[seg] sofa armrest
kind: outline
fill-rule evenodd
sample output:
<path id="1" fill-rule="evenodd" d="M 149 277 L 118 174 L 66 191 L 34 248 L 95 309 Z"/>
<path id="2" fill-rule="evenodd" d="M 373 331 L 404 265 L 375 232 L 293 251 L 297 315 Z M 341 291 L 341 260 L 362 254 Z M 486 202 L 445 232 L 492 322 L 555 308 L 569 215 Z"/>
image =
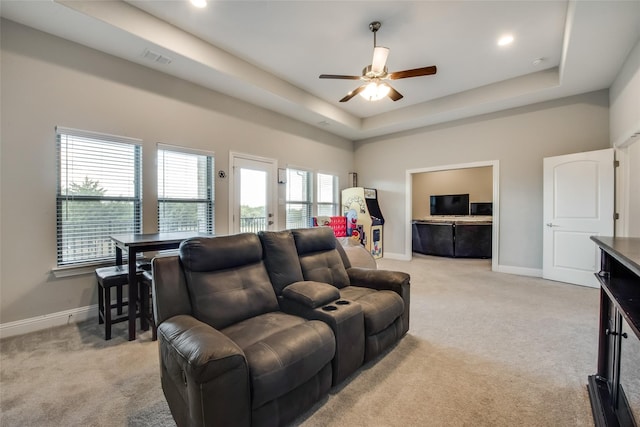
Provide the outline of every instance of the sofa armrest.
<path id="1" fill-rule="evenodd" d="M 347 270 L 351 286 L 357 286 L 380 290 L 392 290 L 402 295 L 403 291 L 403 288 L 409 286 L 410 277 L 408 273 L 394 271 L 382 270 L 376 270 L 365 268 L 352 267 Z"/>
<path id="2" fill-rule="evenodd" d="M 339 290 L 335 287 L 326 283 L 311 281 L 299 281 L 289 285 L 283 290 L 282 295 L 283 299 L 290 300 L 312 309 L 327 304 L 340 298 Z"/>
<path id="3" fill-rule="evenodd" d="M 250 425 L 251 402 L 248 367 L 244 353 L 235 343 L 219 331 L 189 315 L 177 315 L 166 320 L 158 326 L 158 334 L 160 349 L 161 381 L 170 409 L 178 425 L 212 425 L 212 423 L 246 425 Z"/>
<path id="4" fill-rule="evenodd" d="M 408 273 L 384 270 L 375 270 L 363 268 L 352 267 L 347 271 L 352 286 L 356 286 L 365 287 L 378 290 L 388 290 L 396 292 L 403 300 L 405 308 L 402 317 L 402 327 L 401 334 L 403 335 L 407 333 L 409 329 L 410 317 L 410 277 Z"/>
<path id="5" fill-rule="evenodd" d="M 287 286 L 279 298 L 280 305 L 283 312 L 305 318 L 309 320 L 319 320 L 330 326 L 334 334 L 336 346 L 335 353 L 332 363 L 332 384 L 335 385 L 341 382 L 361 366 L 364 359 L 365 337 L 363 313 L 362 308 L 358 303 L 341 299 L 339 291 L 336 287 L 325 283 L 312 281 L 299 281 Z"/>

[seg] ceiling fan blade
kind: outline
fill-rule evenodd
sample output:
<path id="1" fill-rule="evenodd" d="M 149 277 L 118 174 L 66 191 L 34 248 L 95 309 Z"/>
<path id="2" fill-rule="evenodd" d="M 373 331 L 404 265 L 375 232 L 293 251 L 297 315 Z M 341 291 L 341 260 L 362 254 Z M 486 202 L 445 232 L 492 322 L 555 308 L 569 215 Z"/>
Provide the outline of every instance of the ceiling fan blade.
<path id="1" fill-rule="evenodd" d="M 372 72 L 378 74 L 382 74 L 384 71 L 389 53 L 389 48 L 383 47 L 375 47 L 374 50 L 372 62 L 371 67 Z"/>
<path id="2" fill-rule="evenodd" d="M 350 100 L 352 98 L 357 95 L 365 89 L 367 85 L 361 85 L 361 86 L 348 93 L 345 97 L 344 97 L 338 102 L 346 102 Z"/>
<path id="3" fill-rule="evenodd" d="M 362 76 L 357 76 L 337 75 L 325 74 L 321 74 L 318 78 L 325 79 L 339 79 L 356 80 L 360 80 Z"/>
<path id="4" fill-rule="evenodd" d="M 387 96 L 394 101 L 397 101 L 403 98 L 403 95 L 399 93 L 399 92 L 389 85 L 387 84 L 390 90 Z"/>
<path id="5" fill-rule="evenodd" d="M 425 67 L 395 72 L 389 74 L 388 78 L 392 80 L 414 77 L 430 75 L 436 74 L 437 70 L 437 66 L 428 66 L 430 67 Z"/>

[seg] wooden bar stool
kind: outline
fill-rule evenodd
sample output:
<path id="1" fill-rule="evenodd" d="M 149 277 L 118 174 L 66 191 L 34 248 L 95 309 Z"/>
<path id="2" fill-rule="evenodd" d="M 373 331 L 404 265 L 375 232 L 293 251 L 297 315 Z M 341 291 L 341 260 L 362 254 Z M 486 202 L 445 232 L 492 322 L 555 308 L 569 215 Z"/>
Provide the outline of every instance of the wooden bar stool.
<path id="1" fill-rule="evenodd" d="M 123 287 L 128 284 L 128 264 L 99 268 L 95 270 L 97 280 L 99 300 L 99 324 L 105 324 L 105 340 L 111 340 L 111 331 L 112 325 L 121 322 L 128 321 L 128 315 L 123 313 L 123 307 L 129 305 L 128 302 L 123 300 Z M 142 273 L 146 270 L 146 265 L 141 265 L 137 269 L 138 280 L 137 281 L 140 287 Z M 111 304 L 111 289 L 116 288 L 116 300 L 115 304 Z M 115 308 L 117 316 L 113 318 L 112 311 Z M 136 317 L 140 317 L 141 311 L 136 311 Z M 145 330 L 149 330 L 147 325 Z M 138 306 L 132 309 L 138 309 Z"/>
<path id="2" fill-rule="evenodd" d="M 128 302 L 123 300 L 123 287 L 128 284 L 128 265 L 104 267 L 95 270 L 98 288 L 99 302 L 98 306 L 99 312 L 99 324 L 105 323 L 105 340 L 111 340 L 111 328 L 113 324 L 129 320 L 127 315 L 123 315 L 123 306 L 128 306 Z M 116 288 L 116 302 L 112 305 L 111 296 L 111 289 Z M 117 316 L 113 318 L 112 313 L 112 309 L 116 309 Z"/>

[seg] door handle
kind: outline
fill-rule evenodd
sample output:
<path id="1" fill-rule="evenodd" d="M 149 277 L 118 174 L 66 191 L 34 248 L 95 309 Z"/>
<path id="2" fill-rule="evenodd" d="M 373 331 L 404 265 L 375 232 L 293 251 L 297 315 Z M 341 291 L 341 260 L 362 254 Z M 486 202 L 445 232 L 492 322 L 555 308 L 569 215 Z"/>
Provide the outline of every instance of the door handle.
<path id="1" fill-rule="evenodd" d="M 547 223 L 546 226 L 551 228 L 552 227 L 557 227 L 559 226 L 552 223 Z"/>

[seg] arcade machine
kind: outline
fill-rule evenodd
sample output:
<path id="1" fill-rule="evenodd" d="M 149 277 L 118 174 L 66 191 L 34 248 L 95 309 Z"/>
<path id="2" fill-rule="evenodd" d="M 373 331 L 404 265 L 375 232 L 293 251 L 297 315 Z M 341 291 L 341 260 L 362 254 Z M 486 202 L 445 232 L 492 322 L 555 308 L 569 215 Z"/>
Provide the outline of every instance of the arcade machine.
<path id="1" fill-rule="evenodd" d="M 344 216 L 347 216 L 347 235 L 357 237 L 374 258 L 381 258 L 383 254 L 383 229 L 384 219 L 380 210 L 377 198 L 377 190 L 368 188 L 358 187 L 344 189 L 342 192 L 342 204 Z"/>

